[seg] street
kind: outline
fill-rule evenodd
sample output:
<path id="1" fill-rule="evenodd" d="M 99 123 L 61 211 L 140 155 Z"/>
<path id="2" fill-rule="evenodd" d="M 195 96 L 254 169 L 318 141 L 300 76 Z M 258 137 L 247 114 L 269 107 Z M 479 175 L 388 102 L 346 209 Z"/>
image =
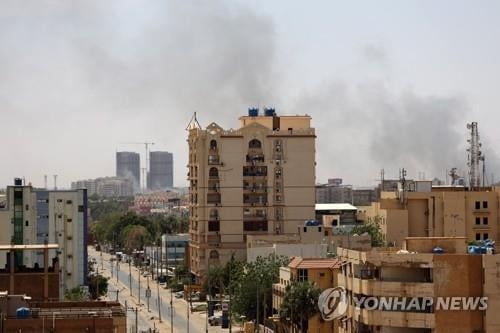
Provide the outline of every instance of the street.
<path id="1" fill-rule="evenodd" d="M 138 328 L 138 332 L 152 330 L 156 327 L 159 332 L 171 332 L 171 321 L 170 290 L 165 289 L 149 278 L 141 276 L 137 268 L 127 263 L 117 263 L 109 260 L 113 257 L 107 253 L 95 251 L 94 247 L 88 247 L 89 259 L 95 259 L 99 273 L 106 277 L 110 278 L 108 282 L 108 293 L 107 298 L 110 300 L 116 300 L 118 296 L 118 301 L 129 309 L 127 317 L 127 325 L 128 329 L 135 327 L 135 309 L 138 309 L 137 316 Z M 188 303 L 183 299 L 173 298 L 173 332 L 206 333 L 206 313 L 193 312 L 189 314 L 189 321 L 188 318 Z M 219 326 L 209 327 L 207 331 L 211 333 L 228 332 L 230 331 Z M 148 279 L 151 292 L 149 300 L 149 313 L 148 310 L 148 300 L 146 297 L 146 291 L 148 284 Z M 159 319 L 158 300 L 161 310 L 161 323 Z M 140 303 L 138 299 L 139 283 L 140 278 Z M 234 326 L 232 332 L 239 331 Z M 130 283 L 132 287 L 132 291 L 130 291 Z M 160 296 L 158 299 L 158 290 Z"/>

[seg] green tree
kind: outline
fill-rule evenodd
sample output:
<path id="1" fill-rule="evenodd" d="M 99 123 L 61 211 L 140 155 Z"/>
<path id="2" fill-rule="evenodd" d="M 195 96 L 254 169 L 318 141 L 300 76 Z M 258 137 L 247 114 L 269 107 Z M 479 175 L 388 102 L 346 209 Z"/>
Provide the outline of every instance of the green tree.
<path id="1" fill-rule="evenodd" d="M 136 249 L 143 249 L 145 245 L 151 244 L 151 235 L 148 231 L 144 226 L 140 225 L 131 224 L 126 226 L 120 233 L 120 242 L 121 247 L 125 248 L 129 253 Z"/>
<path id="2" fill-rule="evenodd" d="M 373 220 L 367 222 L 356 226 L 351 230 L 350 234 L 356 234 L 361 235 L 367 232 L 371 236 L 371 240 L 372 246 L 376 247 L 380 247 L 385 245 L 384 235 L 383 234 L 380 225 L 382 217 L 376 215 Z"/>
<path id="3" fill-rule="evenodd" d="M 290 321 L 292 325 L 300 327 L 300 332 L 307 332 L 308 326 L 308 320 L 313 316 L 318 313 L 318 300 L 321 290 L 314 284 L 308 281 L 292 281 L 292 283 L 288 285 L 285 290 L 285 295 L 280 310 L 280 316 L 283 320 Z"/>
<path id="4" fill-rule="evenodd" d="M 87 297 L 82 287 L 76 287 L 65 291 L 65 300 L 70 301 L 82 301 L 86 299 Z"/>
<path id="5" fill-rule="evenodd" d="M 233 293 L 232 308 L 235 313 L 246 316 L 247 319 L 252 320 L 259 318 L 259 323 L 267 315 L 271 313 L 272 303 L 272 284 L 279 280 L 279 268 L 288 264 L 289 259 L 285 257 L 273 255 L 266 257 L 258 257 L 255 262 L 246 263 L 240 273 L 236 270 L 235 275 L 240 275 L 231 278 L 236 280 L 232 284 Z"/>

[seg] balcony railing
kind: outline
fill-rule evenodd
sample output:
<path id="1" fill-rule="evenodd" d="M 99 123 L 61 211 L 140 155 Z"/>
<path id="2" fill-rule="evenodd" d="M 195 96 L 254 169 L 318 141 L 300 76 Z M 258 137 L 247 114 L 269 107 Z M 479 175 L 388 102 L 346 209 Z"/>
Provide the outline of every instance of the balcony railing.
<path id="1" fill-rule="evenodd" d="M 211 165 L 219 165 L 220 163 L 220 159 L 219 155 L 209 155 L 208 158 L 208 164 Z"/>

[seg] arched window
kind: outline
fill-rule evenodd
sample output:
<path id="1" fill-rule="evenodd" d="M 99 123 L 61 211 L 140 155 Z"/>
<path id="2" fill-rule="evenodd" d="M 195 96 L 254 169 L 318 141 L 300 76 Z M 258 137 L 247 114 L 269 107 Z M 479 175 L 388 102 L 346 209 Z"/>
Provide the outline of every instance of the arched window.
<path id="1" fill-rule="evenodd" d="M 218 178 L 219 174 L 218 176 L 218 169 L 214 167 L 213 167 L 209 169 L 209 177 L 214 178 Z"/>
<path id="2" fill-rule="evenodd" d="M 260 141 L 256 139 L 251 139 L 253 140 L 249 141 L 249 145 L 248 143 L 249 148 L 261 148 L 262 146 Z"/>
<path id="3" fill-rule="evenodd" d="M 214 250 L 211 250 L 209 254 L 210 259 L 219 259 L 219 255 L 218 251 Z"/>
<path id="4" fill-rule="evenodd" d="M 211 140 L 210 143 L 210 149 L 212 150 L 216 150 L 217 148 L 217 141 L 215 140 Z"/>

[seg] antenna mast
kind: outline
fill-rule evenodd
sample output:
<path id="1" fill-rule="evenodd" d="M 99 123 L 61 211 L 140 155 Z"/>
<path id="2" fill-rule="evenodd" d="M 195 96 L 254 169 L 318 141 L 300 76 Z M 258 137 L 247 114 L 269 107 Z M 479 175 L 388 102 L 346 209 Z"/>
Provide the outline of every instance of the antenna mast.
<path id="1" fill-rule="evenodd" d="M 470 130 L 470 138 L 467 140 L 469 144 L 469 148 L 467 149 L 468 155 L 469 179 L 469 186 L 471 190 L 476 189 L 481 186 L 481 181 L 479 164 L 482 160 L 484 168 L 484 157 L 481 151 L 481 144 L 479 141 L 478 122 L 473 122 L 468 124 L 466 128 Z"/>

